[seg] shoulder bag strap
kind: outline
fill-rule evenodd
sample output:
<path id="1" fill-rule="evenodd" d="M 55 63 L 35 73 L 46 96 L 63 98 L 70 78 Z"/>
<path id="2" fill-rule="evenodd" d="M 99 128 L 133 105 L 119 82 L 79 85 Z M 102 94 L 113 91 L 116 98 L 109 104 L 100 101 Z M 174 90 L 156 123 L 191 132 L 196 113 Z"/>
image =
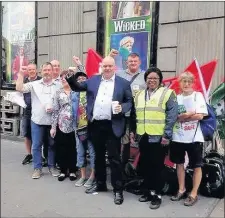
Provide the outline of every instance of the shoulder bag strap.
<path id="1" fill-rule="evenodd" d="M 197 125 L 193 139 L 193 144 L 194 142 L 194 141 L 197 131 L 199 125 L 199 121 L 198 121 Z M 194 101 L 196 104 L 196 91 L 195 93 Z"/>
<path id="2" fill-rule="evenodd" d="M 131 85 L 133 82 L 137 77 L 140 73 L 137 73 L 137 74 L 133 76 L 130 82 Z"/>

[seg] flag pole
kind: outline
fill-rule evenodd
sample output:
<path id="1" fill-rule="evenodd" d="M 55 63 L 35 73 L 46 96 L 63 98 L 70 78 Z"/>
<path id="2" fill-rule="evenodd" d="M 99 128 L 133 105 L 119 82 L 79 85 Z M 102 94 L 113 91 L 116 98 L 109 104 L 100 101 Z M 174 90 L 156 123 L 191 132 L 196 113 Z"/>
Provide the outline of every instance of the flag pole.
<path id="1" fill-rule="evenodd" d="M 210 100 L 211 95 L 210 97 L 210 93 L 212 86 L 212 79 L 211 79 L 208 90 L 207 91 L 207 96 Z M 213 60 L 216 61 L 216 65 L 217 65 L 218 59 L 216 58 Z M 215 71 L 215 70 L 214 68 L 213 75 Z"/>
<path id="2" fill-rule="evenodd" d="M 197 69 L 201 84 L 203 91 L 204 96 L 207 103 L 209 103 L 208 98 L 208 97 L 205 84 L 203 78 L 201 70 L 199 66 L 199 64 L 196 58 L 194 58 L 196 65 Z"/>

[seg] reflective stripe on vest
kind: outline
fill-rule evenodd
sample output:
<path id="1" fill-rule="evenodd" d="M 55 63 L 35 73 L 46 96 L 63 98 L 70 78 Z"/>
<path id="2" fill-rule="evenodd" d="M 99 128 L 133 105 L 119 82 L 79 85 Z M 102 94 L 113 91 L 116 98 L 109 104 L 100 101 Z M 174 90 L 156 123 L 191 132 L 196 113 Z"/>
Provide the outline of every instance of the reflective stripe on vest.
<path id="1" fill-rule="evenodd" d="M 150 97 L 150 100 L 145 101 L 146 94 L 146 90 L 144 90 L 137 95 L 135 99 L 135 104 L 137 119 L 137 134 L 142 135 L 146 133 L 150 135 L 163 135 L 165 126 L 166 113 L 165 115 L 166 103 L 170 96 L 173 91 L 167 88 L 161 87 Z"/>

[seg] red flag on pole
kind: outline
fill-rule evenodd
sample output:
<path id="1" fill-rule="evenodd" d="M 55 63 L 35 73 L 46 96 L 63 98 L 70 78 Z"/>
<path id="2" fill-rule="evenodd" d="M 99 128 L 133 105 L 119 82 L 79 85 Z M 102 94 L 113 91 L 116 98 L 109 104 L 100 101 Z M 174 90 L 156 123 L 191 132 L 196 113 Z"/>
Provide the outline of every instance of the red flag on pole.
<path id="1" fill-rule="evenodd" d="M 206 99 L 207 93 L 206 88 L 203 78 L 201 71 L 201 70 L 198 63 L 196 59 L 195 58 L 191 64 L 190 64 L 188 68 L 185 69 L 185 71 L 188 71 L 194 75 L 195 79 L 195 80 L 193 88 L 196 91 L 198 91 L 202 93 L 205 97 Z"/>
<path id="2" fill-rule="evenodd" d="M 212 80 L 215 70 L 216 66 L 218 61 L 217 60 L 213 60 L 201 66 L 200 68 L 203 78 L 206 88 L 207 94 L 208 97 L 210 91 Z"/>
<path id="3" fill-rule="evenodd" d="M 163 80 L 163 83 L 166 85 L 170 85 L 173 81 L 177 79 L 177 77 L 171 77 L 173 78 L 168 78 Z"/>
<path id="4" fill-rule="evenodd" d="M 178 77 L 180 76 L 178 76 L 170 79 L 172 79 L 171 86 L 170 84 L 169 88 L 174 90 L 176 94 L 179 94 L 180 92 L 180 86 L 178 81 Z M 195 75 L 197 75 L 197 70 L 195 61 L 196 60 L 192 61 L 184 71 L 184 72 L 187 71 L 188 71 L 194 74 Z"/>
<path id="5" fill-rule="evenodd" d="M 94 75 L 97 74 L 98 74 L 99 70 L 100 63 L 102 62 L 102 58 L 95 50 L 91 49 L 89 49 L 87 54 L 86 63 L 86 71 L 89 78 Z"/>
<path id="6" fill-rule="evenodd" d="M 213 60 L 203 65 L 199 68 L 199 66 L 197 60 L 195 59 L 189 65 L 184 71 L 184 72 L 187 71 L 191 72 L 194 76 L 195 78 L 195 82 L 194 89 L 197 91 L 202 92 L 203 95 L 207 98 L 208 98 L 208 94 L 210 90 L 210 86 L 214 72 L 215 72 L 215 68 L 217 64 L 217 60 Z M 178 94 L 180 90 L 179 85 L 179 83 L 177 79 L 179 77 L 175 77 L 170 79 L 171 81 L 172 79 L 171 85 L 168 87 L 172 89 Z M 167 80 L 163 80 L 166 82 L 169 80 L 168 78 Z"/>

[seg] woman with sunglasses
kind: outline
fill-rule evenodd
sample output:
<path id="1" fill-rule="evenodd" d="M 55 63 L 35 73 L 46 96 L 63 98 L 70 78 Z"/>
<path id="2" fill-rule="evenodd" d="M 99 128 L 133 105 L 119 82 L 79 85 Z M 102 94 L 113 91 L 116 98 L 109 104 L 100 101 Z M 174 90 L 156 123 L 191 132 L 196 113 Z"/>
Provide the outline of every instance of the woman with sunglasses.
<path id="1" fill-rule="evenodd" d="M 56 146 L 56 150 L 58 158 L 61 173 L 58 178 L 58 181 L 63 181 L 66 177 L 69 170 L 69 177 L 71 181 L 76 180 L 76 169 L 77 171 L 76 164 L 77 160 L 76 141 L 75 137 L 76 121 L 76 111 L 78 110 L 79 102 L 78 98 L 76 93 L 71 90 L 70 87 L 65 79 L 65 75 L 69 72 L 64 70 L 60 75 L 62 84 L 62 88 L 55 94 L 53 102 L 52 125 L 50 133 L 52 137 L 55 137 Z"/>

